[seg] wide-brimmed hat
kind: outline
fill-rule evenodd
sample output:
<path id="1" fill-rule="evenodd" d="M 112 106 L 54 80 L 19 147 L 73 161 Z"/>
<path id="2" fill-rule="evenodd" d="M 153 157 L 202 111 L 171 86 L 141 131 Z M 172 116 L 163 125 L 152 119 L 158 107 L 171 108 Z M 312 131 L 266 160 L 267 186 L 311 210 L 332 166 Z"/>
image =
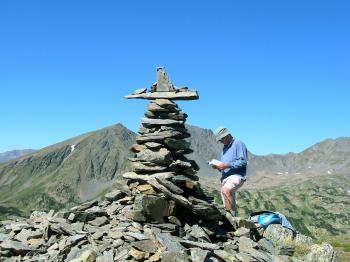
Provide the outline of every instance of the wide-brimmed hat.
<path id="1" fill-rule="evenodd" d="M 214 133 L 217 143 L 219 141 L 228 135 L 230 135 L 231 134 L 229 130 L 225 127 L 219 127 L 219 129 L 218 127 Z"/>

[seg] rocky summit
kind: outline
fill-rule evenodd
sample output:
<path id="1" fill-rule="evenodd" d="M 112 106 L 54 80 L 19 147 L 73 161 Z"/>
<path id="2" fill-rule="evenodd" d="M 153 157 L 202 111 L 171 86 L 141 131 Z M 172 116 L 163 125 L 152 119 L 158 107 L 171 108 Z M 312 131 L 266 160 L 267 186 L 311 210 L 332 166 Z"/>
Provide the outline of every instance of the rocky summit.
<path id="1" fill-rule="evenodd" d="M 190 100 L 195 98 L 183 94 L 174 87 L 162 69 L 158 71 L 158 82 L 148 94 L 143 89 L 134 91 L 135 98 L 143 97 L 151 100 L 140 128 L 136 143 L 130 148 L 135 155 L 129 159 L 132 163 L 132 170 L 123 174 L 124 180 L 117 185 L 115 189 L 105 195 L 103 200 L 86 202 L 67 210 L 44 212 L 34 211 L 28 219 L 0 221 L 0 251 L 1 261 L 97 261 L 101 262 L 124 261 L 169 261 L 209 262 L 236 261 L 244 262 L 255 261 L 267 262 L 288 261 L 316 261 L 333 262 L 337 261 L 333 247 L 327 243 L 320 245 L 314 245 L 311 238 L 294 232 L 279 225 L 270 225 L 265 229 L 248 219 L 232 216 L 216 204 L 202 189 L 197 176 L 198 166 L 195 161 L 188 159 L 185 155 L 191 153 L 190 143 L 185 138 L 191 137 L 185 126 L 186 116 L 171 98 Z"/>
<path id="2" fill-rule="evenodd" d="M 1 261 L 191 261 L 195 262 L 216 261 L 337 261 L 332 246 L 326 243 L 314 245 L 311 238 L 300 234 L 296 234 L 280 225 L 269 225 L 265 231 L 250 220 L 231 216 L 207 200 L 201 191 L 199 183 L 182 175 L 167 172 L 142 175 L 132 172 L 124 174 L 127 183 L 118 185 L 118 188 L 106 194 L 104 200 L 86 202 L 70 209 L 57 212 L 33 212 L 28 219 L 5 221 L 0 222 L 0 251 Z"/>

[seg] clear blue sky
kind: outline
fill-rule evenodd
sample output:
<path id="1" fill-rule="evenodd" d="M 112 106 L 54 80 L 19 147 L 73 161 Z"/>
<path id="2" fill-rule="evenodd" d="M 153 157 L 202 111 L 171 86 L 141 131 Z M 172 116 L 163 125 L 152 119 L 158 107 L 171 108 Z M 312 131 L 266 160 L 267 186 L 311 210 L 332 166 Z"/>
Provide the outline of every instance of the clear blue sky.
<path id="1" fill-rule="evenodd" d="M 175 85 L 186 85 L 199 91 L 200 97 L 198 101 L 180 102 L 180 107 L 189 114 L 188 123 L 194 125 L 214 130 L 217 126 L 226 125 L 236 136 L 244 141 L 252 152 L 256 154 L 298 152 L 324 139 L 350 135 L 350 2 L 333 0 L 241 1 L 152 1 L 25 1 L 5 0 L 0 2 L 0 152 L 15 149 L 33 148 L 38 149 L 83 133 L 105 127 L 119 122 L 136 132 L 141 118 L 146 110 L 147 101 L 137 100 L 127 100 L 122 97 L 141 87 L 149 87 L 156 79 L 156 66 L 164 65 Z"/>

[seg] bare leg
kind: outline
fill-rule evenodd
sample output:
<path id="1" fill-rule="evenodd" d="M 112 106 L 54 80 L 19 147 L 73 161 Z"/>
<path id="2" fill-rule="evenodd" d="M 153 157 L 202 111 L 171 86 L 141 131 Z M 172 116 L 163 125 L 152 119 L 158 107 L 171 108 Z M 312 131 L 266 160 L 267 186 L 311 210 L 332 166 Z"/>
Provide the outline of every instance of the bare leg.
<path id="1" fill-rule="evenodd" d="M 233 190 L 225 187 L 222 187 L 221 191 L 223 198 L 225 209 L 228 211 L 235 211 L 235 198 L 233 196 Z"/>

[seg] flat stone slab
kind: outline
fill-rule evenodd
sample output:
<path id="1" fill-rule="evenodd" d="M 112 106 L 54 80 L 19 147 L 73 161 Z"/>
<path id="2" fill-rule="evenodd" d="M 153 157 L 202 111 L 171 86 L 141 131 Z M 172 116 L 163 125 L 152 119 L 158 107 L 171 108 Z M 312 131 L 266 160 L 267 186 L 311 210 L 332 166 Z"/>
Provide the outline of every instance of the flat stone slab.
<path id="1" fill-rule="evenodd" d="M 147 134 L 142 135 L 137 137 L 136 140 L 137 143 L 156 142 L 162 142 L 167 138 L 185 138 L 189 136 L 185 133 L 177 131 L 160 131 L 162 132 L 158 132 Z"/>
<path id="2" fill-rule="evenodd" d="M 169 179 L 175 176 L 175 173 L 173 172 L 167 172 L 155 173 L 151 175 L 140 175 L 134 172 L 128 172 L 126 173 L 122 174 L 123 178 L 127 179 L 143 181 L 148 181 L 152 179 L 154 179 L 153 180 L 157 178 L 162 179 Z"/>
<path id="3" fill-rule="evenodd" d="M 184 250 L 184 247 L 178 242 L 176 237 L 173 236 L 169 233 L 161 233 L 156 236 L 156 237 L 159 242 L 162 246 L 166 247 L 168 251 L 180 252 Z"/>
<path id="4" fill-rule="evenodd" d="M 124 97 L 127 99 L 151 99 L 149 100 L 156 99 L 160 99 L 181 100 L 195 100 L 199 99 L 198 91 L 194 90 L 185 90 L 187 91 L 175 92 L 177 91 L 161 92 L 149 92 L 140 94 L 128 95 Z"/>
<path id="5" fill-rule="evenodd" d="M 142 118 L 141 120 L 141 124 L 148 125 L 159 125 L 163 126 L 172 125 L 181 125 L 185 122 L 176 120 L 168 119 L 158 119 Z"/>
<path id="6" fill-rule="evenodd" d="M 22 255 L 23 255 L 34 249 L 18 241 L 6 240 L 0 244 L 0 249 L 5 250 L 9 250 L 15 254 Z"/>
<path id="7" fill-rule="evenodd" d="M 180 242 L 179 243 L 186 247 L 190 248 L 197 247 L 202 249 L 211 250 L 216 250 L 220 249 L 220 246 L 216 244 L 201 242 L 197 242 L 188 240 L 180 239 L 182 238 L 178 238 L 176 239 Z"/>

